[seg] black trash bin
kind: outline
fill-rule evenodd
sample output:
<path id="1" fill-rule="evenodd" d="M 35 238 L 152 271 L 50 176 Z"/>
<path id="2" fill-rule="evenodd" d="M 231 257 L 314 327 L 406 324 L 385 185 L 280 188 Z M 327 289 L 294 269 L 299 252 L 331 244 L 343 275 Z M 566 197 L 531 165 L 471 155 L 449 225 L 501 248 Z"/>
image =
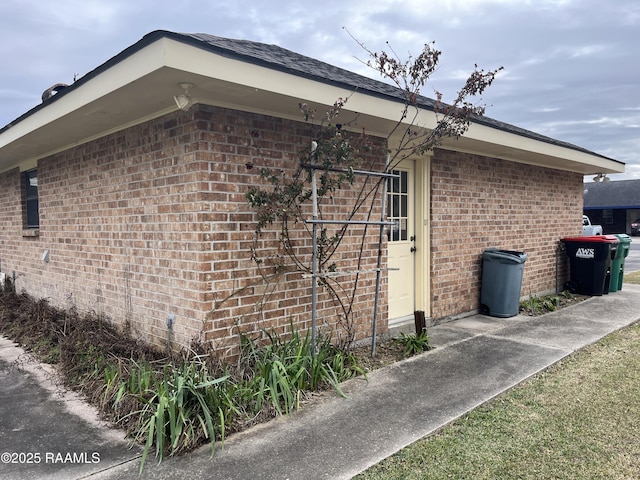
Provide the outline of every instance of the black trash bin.
<path id="1" fill-rule="evenodd" d="M 519 306 L 524 264 L 527 258 L 526 253 L 508 250 L 488 249 L 483 252 L 480 311 L 495 317 L 511 317 L 519 314 Z"/>
<path id="2" fill-rule="evenodd" d="M 600 235 L 598 236 L 568 237 L 561 239 L 565 246 L 565 250 L 570 262 L 570 280 L 565 284 L 565 288 L 571 292 L 585 295 L 598 296 L 609 293 L 612 261 L 616 256 L 619 239 L 612 235 Z"/>

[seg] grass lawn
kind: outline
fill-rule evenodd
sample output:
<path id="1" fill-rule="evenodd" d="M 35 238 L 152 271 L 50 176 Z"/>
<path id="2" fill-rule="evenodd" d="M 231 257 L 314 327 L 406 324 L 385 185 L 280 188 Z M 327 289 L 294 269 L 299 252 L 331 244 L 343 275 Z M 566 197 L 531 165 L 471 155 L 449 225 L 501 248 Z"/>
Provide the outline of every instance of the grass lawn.
<path id="1" fill-rule="evenodd" d="M 640 284 L 640 271 L 636 271 L 636 272 L 629 273 L 624 276 L 623 284 L 625 283 Z"/>
<path id="2" fill-rule="evenodd" d="M 435 434 L 419 441 L 357 476 L 357 480 L 386 479 L 640 479 L 640 323 L 611 335 L 564 360 L 558 364 L 456 421 Z"/>

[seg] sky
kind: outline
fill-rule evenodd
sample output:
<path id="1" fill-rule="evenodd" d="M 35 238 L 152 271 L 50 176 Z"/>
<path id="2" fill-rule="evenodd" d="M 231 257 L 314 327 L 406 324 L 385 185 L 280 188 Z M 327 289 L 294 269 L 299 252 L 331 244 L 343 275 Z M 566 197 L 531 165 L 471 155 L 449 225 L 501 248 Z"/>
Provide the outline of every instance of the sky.
<path id="1" fill-rule="evenodd" d="M 185 33 L 207 33 L 218 36 L 270 43 L 379 80 L 380 76 L 363 63 L 369 56 L 354 39 L 373 51 L 392 50 L 403 60 L 420 53 L 425 43 L 435 41 L 435 47 L 442 51 L 439 67 L 421 93 L 432 98 L 436 89 L 444 94 L 444 101 L 452 100 L 475 64 L 486 70 L 505 67 L 482 97 L 489 117 L 583 147 L 627 164 L 625 174 L 611 175 L 612 180 L 640 178 L 640 1 L 634 0 L 326 0 L 319 1 L 295 0 L 172 0 L 58 0 L 52 3 L 39 0 L 0 0 L 0 128 L 40 103 L 43 91 L 57 83 L 71 83 L 156 29 Z"/>

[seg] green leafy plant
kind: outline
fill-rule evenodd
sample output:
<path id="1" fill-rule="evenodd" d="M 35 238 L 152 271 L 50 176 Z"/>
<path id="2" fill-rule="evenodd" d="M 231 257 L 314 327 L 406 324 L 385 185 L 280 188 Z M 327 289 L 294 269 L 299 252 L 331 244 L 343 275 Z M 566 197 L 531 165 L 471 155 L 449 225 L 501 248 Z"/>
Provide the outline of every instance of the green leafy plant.
<path id="1" fill-rule="evenodd" d="M 143 470 L 149 452 L 155 444 L 155 457 L 161 462 L 165 454 L 173 455 L 194 448 L 205 440 L 209 441 L 213 456 L 217 434 L 224 441 L 225 423 L 224 410 L 220 400 L 226 398 L 218 392 L 227 380 L 228 376 L 212 378 L 207 365 L 197 356 L 177 367 L 168 364 L 161 374 L 144 366 L 137 369 L 143 374 L 133 374 L 127 383 L 129 394 L 137 397 L 143 406 L 140 410 L 129 414 L 137 416 L 134 438 L 144 445 L 139 471 Z M 121 402 L 126 396 L 118 393 L 114 402 Z"/>
<path id="2" fill-rule="evenodd" d="M 569 290 L 565 290 L 560 293 L 560 295 L 561 295 L 566 299 L 571 299 L 575 296 Z"/>
<path id="3" fill-rule="evenodd" d="M 262 409 L 266 402 L 280 414 L 289 414 L 299 407 L 300 401 L 305 391 L 311 391 L 332 387 L 343 396 L 339 383 L 354 376 L 365 374 L 364 370 L 358 367 L 354 357 L 331 344 L 330 337 L 320 335 L 316 346 L 317 350 L 314 356 L 309 331 L 303 337 L 296 331 L 285 337 L 272 330 L 263 332 L 268 341 L 262 346 L 247 335 L 241 335 L 242 349 L 242 367 L 245 377 L 250 381 L 254 394 L 254 410 Z"/>
<path id="4" fill-rule="evenodd" d="M 567 300 L 573 298 L 573 294 L 567 291 L 556 295 L 549 295 L 541 297 L 537 297 L 536 295 L 531 295 L 527 300 L 520 302 L 520 311 L 527 313 L 530 315 L 537 315 L 555 311 L 561 304 L 561 297 Z"/>
<path id="5" fill-rule="evenodd" d="M 408 335 L 401 333 L 397 341 L 403 345 L 403 356 L 406 357 L 432 349 L 429 343 L 429 337 L 426 331 L 422 331 L 419 335 L 413 334 Z"/>
<path id="6" fill-rule="evenodd" d="M 543 307 L 548 311 L 555 311 L 557 308 L 559 304 L 559 297 L 555 296 L 550 296 L 552 297 L 545 298 L 543 301 Z"/>
<path id="7" fill-rule="evenodd" d="M 241 335 L 242 352 L 237 371 L 210 364 L 208 356 L 193 354 L 185 358 L 174 359 L 171 363 L 155 364 L 148 361 L 115 361 L 99 355 L 94 375 L 103 375 L 104 390 L 99 401 L 110 410 L 115 421 L 124 428 L 134 440 L 144 446 L 140 464 L 141 473 L 151 451 L 159 462 L 167 455 L 175 455 L 192 449 L 205 442 L 210 443 L 213 456 L 217 439 L 224 442 L 225 434 L 240 424 L 252 423 L 256 417 L 289 414 L 298 409 L 302 400 L 308 391 L 334 388 L 343 396 L 339 382 L 364 373 L 353 355 L 332 345 L 329 337 L 321 336 L 317 346 L 316 356 L 312 355 L 310 334 L 302 335 L 295 331 L 285 337 L 273 331 L 263 332 L 264 345 L 245 335 Z"/>

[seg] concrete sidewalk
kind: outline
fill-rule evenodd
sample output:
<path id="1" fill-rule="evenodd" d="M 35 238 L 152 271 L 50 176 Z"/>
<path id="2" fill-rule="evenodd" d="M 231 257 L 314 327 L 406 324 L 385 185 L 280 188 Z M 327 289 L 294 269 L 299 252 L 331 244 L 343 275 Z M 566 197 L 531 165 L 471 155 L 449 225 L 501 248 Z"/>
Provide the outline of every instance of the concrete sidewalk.
<path id="1" fill-rule="evenodd" d="M 291 417 L 283 417 L 229 438 L 212 460 L 208 446 L 180 457 L 166 459 L 158 466 L 150 456 L 141 479 L 347 479 L 457 418 L 580 348 L 640 319 L 640 286 L 625 284 L 622 291 L 600 297 L 539 317 L 520 316 L 502 319 L 477 315 L 428 329 L 432 343 L 437 349 L 371 373 L 367 382 L 359 379 L 347 382 L 344 387 L 347 399 L 329 393 Z M 100 462 L 55 464 L 7 465 L 0 466 L 0 478 L 85 478 L 109 480 L 137 477 L 140 449 L 128 450 L 124 441 L 113 436 L 113 431 L 90 423 L 68 410 L 65 402 L 45 390 L 28 373 L 13 371 L 0 374 L 0 383 L 5 399 L 7 393 L 23 404 L 19 413 L 30 427 L 10 427 L 7 420 L 15 410 L 3 400 L 0 412 L 0 452 L 43 452 L 45 448 L 54 448 L 43 442 L 45 429 L 56 438 L 56 449 L 65 453 L 98 452 Z"/>

